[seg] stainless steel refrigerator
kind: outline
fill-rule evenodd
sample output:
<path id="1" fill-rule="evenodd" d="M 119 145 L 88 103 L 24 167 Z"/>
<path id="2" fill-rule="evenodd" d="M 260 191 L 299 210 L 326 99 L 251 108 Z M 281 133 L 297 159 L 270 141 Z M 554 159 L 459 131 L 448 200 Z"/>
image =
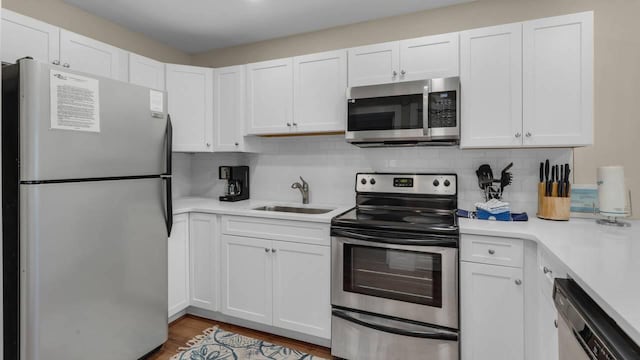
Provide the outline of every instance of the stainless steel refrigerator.
<path id="1" fill-rule="evenodd" d="M 88 75 L 27 59 L 2 69 L 2 171 L 4 316 L 4 360 L 69 359 L 138 359 L 163 344 L 167 338 L 167 237 L 171 230 L 171 123 L 166 111 L 167 93 L 105 78 Z"/>

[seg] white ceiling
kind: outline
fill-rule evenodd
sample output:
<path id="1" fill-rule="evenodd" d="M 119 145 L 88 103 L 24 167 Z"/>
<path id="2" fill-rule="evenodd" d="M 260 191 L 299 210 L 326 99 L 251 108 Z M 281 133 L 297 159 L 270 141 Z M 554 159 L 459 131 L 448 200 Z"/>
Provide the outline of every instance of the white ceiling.
<path id="1" fill-rule="evenodd" d="M 359 22 L 473 1 L 474 0 L 106 0 L 64 0 L 65 2 L 117 23 L 131 30 L 143 33 L 152 38 L 189 53 L 196 53 L 212 49 L 232 46 Z"/>

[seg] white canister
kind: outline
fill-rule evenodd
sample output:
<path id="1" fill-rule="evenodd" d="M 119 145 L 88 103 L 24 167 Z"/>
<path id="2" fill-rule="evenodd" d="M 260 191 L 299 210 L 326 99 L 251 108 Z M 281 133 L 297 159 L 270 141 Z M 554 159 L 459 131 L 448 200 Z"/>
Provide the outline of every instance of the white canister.
<path id="1" fill-rule="evenodd" d="M 628 198 L 628 191 L 625 184 L 624 169 L 622 166 L 606 166 L 597 168 L 597 179 L 600 215 L 611 217 L 625 217 L 630 216 L 630 212 Z"/>

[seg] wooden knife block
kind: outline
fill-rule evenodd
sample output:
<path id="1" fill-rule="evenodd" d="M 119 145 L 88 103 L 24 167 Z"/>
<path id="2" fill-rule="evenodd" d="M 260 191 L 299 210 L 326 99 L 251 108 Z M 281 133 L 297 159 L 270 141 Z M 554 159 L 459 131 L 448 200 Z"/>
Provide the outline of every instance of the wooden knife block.
<path id="1" fill-rule="evenodd" d="M 570 217 L 571 197 L 565 197 L 545 196 L 545 183 L 538 183 L 538 210 L 537 217 L 542 219 L 551 220 L 567 221 Z M 552 195 L 557 195 L 557 182 L 552 185 Z"/>

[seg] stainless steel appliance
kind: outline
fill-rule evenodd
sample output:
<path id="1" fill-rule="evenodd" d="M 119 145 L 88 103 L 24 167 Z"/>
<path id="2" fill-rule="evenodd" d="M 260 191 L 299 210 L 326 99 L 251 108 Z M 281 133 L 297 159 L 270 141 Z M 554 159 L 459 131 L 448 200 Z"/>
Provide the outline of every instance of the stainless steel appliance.
<path id="1" fill-rule="evenodd" d="M 571 279 L 556 279 L 554 286 L 554 302 L 559 313 L 558 322 L 559 360 L 623 360 L 640 359 L 640 348 L 620 328 L 595 302 L 592 298 Z"/>
<path id="2" fill-rule="evenodd" d="M 354 87 L 348 90 L 348 112 L 346 141 L 361 147 L 432 145 L 449 145 L 458 144 L 460 137 L 460 83 L 458 77 L 445 78 L 370 86 Z"/>
<path id="3" fill-rule="evenodd" d="M 452 174 L 401 174 L 361 173 L 356 176 L 356 207 L 332 220 L 331 232 L 332 290 L 332 355 L 348 359 L 410 359 L 425 358 L 441 360 L 458 359 L 459 304 L 458 299 L 458 254 L 459 232 L 455 213 L 457 206 L 457 176 Z"/>
<path id="4" fill-rule="evenodd" d="M 2 168 L 4 319 L 4 359 L 38 360 L 43 359 L 137 359 L 159 347 L 167 340 L 167 237 L 171 230 L 171 125 L 166 112 L 167 100 L 166 93 L 29 60 L 20 60 L 18 64 L 4 67 L 2 73 Z"/>
<path id="5" fill-rule="evenodd" d="M 227 180 L 227 183 L 225 187 L 225 195 L 219 197 L 219 201 L 227 201 L 232 202 L 249 199 L 249 166 L 219 166 L 219 179 Z"/>

